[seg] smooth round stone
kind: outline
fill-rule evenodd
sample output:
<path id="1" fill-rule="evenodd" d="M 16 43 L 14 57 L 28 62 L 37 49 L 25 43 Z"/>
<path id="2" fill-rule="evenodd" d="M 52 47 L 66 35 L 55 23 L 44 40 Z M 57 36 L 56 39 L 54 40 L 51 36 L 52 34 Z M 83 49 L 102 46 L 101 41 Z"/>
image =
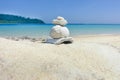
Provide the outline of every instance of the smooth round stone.
<path id="1" fill-rule="evenodd" d="M 53 27 L 50 33 L 50 36 L 53 38 L 61 38 L 68 37 L 70 33 L 69 32 L 68 28 L 64 26 L 65 27 L 58 25 L 57 25 Z"/>

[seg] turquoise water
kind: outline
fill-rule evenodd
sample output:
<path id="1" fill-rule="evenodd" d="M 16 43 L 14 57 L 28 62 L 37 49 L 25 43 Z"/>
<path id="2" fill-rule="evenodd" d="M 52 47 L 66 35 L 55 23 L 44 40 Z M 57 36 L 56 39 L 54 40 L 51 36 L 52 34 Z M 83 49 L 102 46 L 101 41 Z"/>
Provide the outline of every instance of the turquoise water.
<path id="1" fill-rule="evenodd" d="M 0 37 L 9 37 L 9 36 L 13 37 L 17 36 L 18 37 L 26 36 L 33 37 L 48 37 L 49 35 L 49 33 L 51 29 L 54 25 L 50 25 L 46 24 L 42 25 L 38 24 L 0 24 Z M 73 25 L 68 24 L 70 25 L 66 25 L 70 31 L 71 35 L 71 36 L 84 35 L 100 34 L 120 34 L 120 25 L 82 25 L 76 24 L 78 25 L 72 24 Z"/>

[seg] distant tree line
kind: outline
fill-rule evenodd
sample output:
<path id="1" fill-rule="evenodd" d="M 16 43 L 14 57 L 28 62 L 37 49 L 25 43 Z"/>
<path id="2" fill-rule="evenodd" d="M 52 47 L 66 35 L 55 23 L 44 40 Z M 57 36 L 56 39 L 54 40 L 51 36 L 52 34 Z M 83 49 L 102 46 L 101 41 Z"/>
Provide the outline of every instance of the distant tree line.
<path id="1" fill-rule="evenodd" d="M 13 15 L 5 14 L 0 14 L 0 23 L 33 23 L 44 24 L 44 21 L 43 21 L 39 19 L 35 19 L 27 18 L 20 16 Z"/>

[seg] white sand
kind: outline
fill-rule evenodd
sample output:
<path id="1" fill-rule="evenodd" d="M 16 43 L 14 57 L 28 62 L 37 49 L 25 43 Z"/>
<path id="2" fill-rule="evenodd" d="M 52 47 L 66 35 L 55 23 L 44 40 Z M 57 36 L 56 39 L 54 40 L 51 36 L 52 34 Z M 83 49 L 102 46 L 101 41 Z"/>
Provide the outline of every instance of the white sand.
<path id="1" fill-rule="evenodd" d="M 66 45 L 67 44 L 57 45 L 49 44 L 37 42 L 23 41 L 14 41 L 2 38 L 0 38 L 0 80 L 120 80 L 120 35 L 95 35 L 93 36 L 81 36 L 74 38 L 74 42 L 75 43 Z"/>

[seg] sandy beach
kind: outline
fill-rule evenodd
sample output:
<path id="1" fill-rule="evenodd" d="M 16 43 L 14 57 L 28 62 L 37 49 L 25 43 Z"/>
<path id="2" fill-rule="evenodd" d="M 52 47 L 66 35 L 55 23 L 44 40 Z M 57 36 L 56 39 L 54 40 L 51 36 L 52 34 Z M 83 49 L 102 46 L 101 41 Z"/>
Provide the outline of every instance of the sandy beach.
<path id="1" fill-rule="evenodd" d="M 74 38 L 73 37 L 74 41 L 72 44 L 65 44 L 57 45 L 45 43 L 41 43 L 41 41 L 32 42 L 28 40 L 22 40 L 16 41 L 8 39 L 2 38 L 0 38 L 0 80 L 120 80 L 120 35 L 87 35 L 81 36 L 83 35 L 75 37 Z"/>

